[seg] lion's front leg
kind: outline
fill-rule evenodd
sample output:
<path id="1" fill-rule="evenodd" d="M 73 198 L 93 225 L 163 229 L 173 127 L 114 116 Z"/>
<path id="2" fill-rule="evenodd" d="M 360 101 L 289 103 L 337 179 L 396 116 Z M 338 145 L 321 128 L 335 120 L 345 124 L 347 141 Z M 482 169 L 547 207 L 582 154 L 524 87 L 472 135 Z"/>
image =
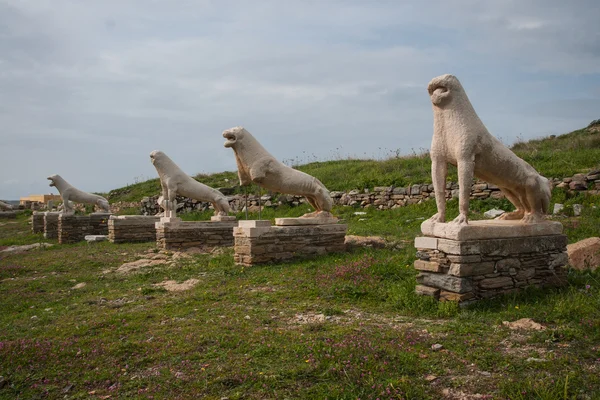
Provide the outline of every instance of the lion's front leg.
<path id="1" fill-rule="evenodd" d="M 168 217 L 172 218 L 176 217 L 176 213 L 177 207 L 176 197 L 177 193 L 176 188 L 168 188 L 168 191 L 167 200 L 165 203 L 166 207 L 165 208 L 165 216 Z"/>
<path id="2" fill-rule="evenodd" d="M 73 204 L 66 195 L 63 198 L 63 214 L 72 214 L 74 213 L 74 209 Z"/>
<path id="3" fill-rule="evenodd" d="M 442 223 L 445 222 L 446 205 L 445 196 L 445 190 L 447 171 L 447 165 L 446 160 L 441 160 L 438 156 L 432 160 L 432 177 L 435 195 L 437 209 L 437 213 L 432 216 L 428 221 L 433 222 L 438 222 Z"/>
<path id="4" fill-rule="evenodd" d="M 470 195 L 474 172 L 474 156 L 472 156 L 467 159 L 457 160 L 459 188 L 459 215 L 451 222 L 462 225 L 468 224 L 468 218 Z"/>

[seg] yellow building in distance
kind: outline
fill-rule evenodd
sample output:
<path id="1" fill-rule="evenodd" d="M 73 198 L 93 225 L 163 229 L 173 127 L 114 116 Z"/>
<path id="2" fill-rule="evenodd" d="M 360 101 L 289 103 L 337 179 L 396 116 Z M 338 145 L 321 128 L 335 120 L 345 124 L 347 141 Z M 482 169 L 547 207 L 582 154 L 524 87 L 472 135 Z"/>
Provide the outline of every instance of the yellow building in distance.
<path id="1" fill-rule="evenodd" d="M 23 205 L 27 202 L 37 202 L 41 203 L 46 204 L 50 201 L 62 201 L 62 199 L 60 195 L 48 194 L 33 194 L 35 195 L 30 195 L 25 197 L 21 197 L 20 200 L 20 204 Z"/>

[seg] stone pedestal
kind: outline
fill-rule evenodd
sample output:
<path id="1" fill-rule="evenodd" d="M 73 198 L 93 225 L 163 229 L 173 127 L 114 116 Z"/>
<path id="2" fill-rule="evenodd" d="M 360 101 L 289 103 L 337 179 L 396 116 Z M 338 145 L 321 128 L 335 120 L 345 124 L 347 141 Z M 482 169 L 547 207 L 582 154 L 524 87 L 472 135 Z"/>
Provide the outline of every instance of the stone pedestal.
<path id="1" fill-rule="evenodd" d="M 42 212 L 34 211 L 31 218 L 32 228 L 32 232 L 35 233 L 44 233 L 44 214 L 46 213 Z"/>
<path id="2" fill-rule="evenodd" d="M 0 219 L 15 219 L 16 217 L 16 212 L 12 211 L 0 211 Z"/>
<path id="3" fill-rule="evenodd" d="M 93 213 L 88 215 L 83 215 L 61 214 L 58 219 L 58 239 L 60 244 L 73 243 L 83 241 L 86 235 L 108 235 L 108 222 L 111 214 L 107 213 Z"/>
<path id="4" fill-rule="evenodd" d="M 332 252 L 340 252 L 345 251 L 344 241 L 347 230 L 347 224 L 303 225 L 292 225 L 272 226 L 269 220 L 251 220 L 247 221 L 240 221 L 238 227 L 234 229 L 233 233 L 235 240 L 235 252 L 234 259 L 236 264 L 248 266 L 263 263 L 282 261 L 305 255 L 326 254 Z"/>
<path id="5" fill-rule="evenodd" d="M 156 239 L 158 247 L 166 250 L 179 250 L 192 247 L 202 247 L 206 246 L 215 247 L 226 247 L 233 246 L 234 242 L 233 235 L 233 228 L 238 225 L 236 220 L 214 221 L 183 221 L 178 218 L 164 217 L 155 223 L 156 231 Z"/>
<path id="6" fill-rule="evenodd" d="M 152 242 L 156 241 L 156 229 L 155 224 L 160 220 L 160 216 L 148 216 L 129 215 L 125 216 L 111 216 L 108 222 L 108 238 L 110 242 L 115 243 L 140 242 Z"/>
<path id="7" fill-rule="evenodd" d="M 518 291 L 529 286 L 559 286 L 567 283 L 565 265 L 569 262 L 566 251 L 567 237 L 562 233 L 562 224 L 549 221 L 537 224 L 524 224 L 512 221 L 492 220 L 494 221 L 472 221 L 467 225 L 444 224 L 424 222 L 421 231 L 429 236 L 416 237 L 417 259 L 413 265 L 418 271 L 416 293 L 429 295 L 444 301 L 470 302 L 481 299 Z"/>
<path id="8" fill-rule="evenodd" d="M 43 229 L 45 239 L 54 239 L 58 238 L 58 224 L 59 216 L 62 214 L 58 212 L 44 212 L 44 231 Z"/>

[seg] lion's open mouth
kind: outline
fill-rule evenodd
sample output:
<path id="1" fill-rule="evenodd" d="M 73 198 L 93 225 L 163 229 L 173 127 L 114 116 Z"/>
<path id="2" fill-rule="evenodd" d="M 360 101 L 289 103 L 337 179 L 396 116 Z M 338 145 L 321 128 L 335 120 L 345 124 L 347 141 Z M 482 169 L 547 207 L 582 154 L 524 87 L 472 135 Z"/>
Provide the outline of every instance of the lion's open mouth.
<path id="1" fill-rule="evenodd" d="M 450 93 L 448 87 L 443 84 L 444 83 L 439 82 L 435 82 L 428 86 L 428 90 L 432 104 L 437 106 L 441 106 L 444 101 L 446 100 Z"/>
<path id="2" fill-rule="evenodd" d="M 55 184 L 52 178 L 48 177 L 47 179 L 50 180 L 49 186 L 52 187 L 56 186 L 55 185 Z"/>
<path id="3" fill-rule="evenodd" d="M 438 85 L 431 85 L 428 87 L 428 91 L 431 97 L 433 94 L 440 95 L 447 92 L 448 90 L 448 88 L 441 84 L 436 84 Z"/>
<path id="4" fill-rule="evenodd" d="M 223 136 L 226 140 L 224 144 L 225 147 L 229 147 L 236 143 L 237 139 L 236 135 L 234 133 L 230 132 L 225 132 L 224 131 Z"/>

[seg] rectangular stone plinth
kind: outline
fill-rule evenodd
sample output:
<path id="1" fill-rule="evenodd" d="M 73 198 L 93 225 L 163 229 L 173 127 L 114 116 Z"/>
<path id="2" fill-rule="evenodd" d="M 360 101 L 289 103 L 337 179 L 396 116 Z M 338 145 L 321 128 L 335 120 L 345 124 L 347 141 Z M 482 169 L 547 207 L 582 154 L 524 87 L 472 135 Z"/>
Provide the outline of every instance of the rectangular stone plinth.
<path id="1" fill-rule="evenodd" d="M 235 247 L 234 261 L 239 265 L 250 266 L 263 263 L 284 261 L 303 256 L 345 251 L 344 241 L 348 226 L 344 224 L 310 225 L 290 226 L 270 226 L 269 221 L 240 221 L 240 226 L 234 229 Z"/>
<path id="2" fill-rule="evenodd" d="M 450 223 L 436 223 L 428 221 L 424 221 L 421 225 L 422 232 L 426 237 L 447 239 L 464 241 L 466 240 L 508 238 L 540 236 L 557 235 L 562 233 L 563 226 L 560 222 L 552 221 L 544 221 L 540 223 L 521 223 L 520 221 L 508 220 L 480 220 L 476 221 L 469 221 L 467 225 L 462 225 Z"/>
<path id="3" fill-rule="evenodd" d="M 32 232 L 35 233 L 44 233 L 44 212 L 42 212 L 34 211 L 31 218 L 32 228 Z"/>
<path id="4" fill-rule="evenodd" d="M 45 239 L 54 239 L 58 238 L 58 223 L 60 212 L 44 212 L 44 231 L 43 229 Z"/>
<path id="5" fill-rule="evenodd" d="M 530 286 L 559 286 L 567 283 L 565 266 L 569 263 L 566 251 L 567 237 L 561 234 L 469 240 L 454 240 L 443 238 L 418 237 L 414 240 L 418 255 L 413 267 L 418 270 L 416 293 L 433 296 L 441 301 L 470 302 L 503 294 L 516 292 Z"/>
<path id="6" fill-rule="evenodd" d="M 15 219 L 16 217 L 16 212 L 12 211 L 0 211 L 0 219 Z"/>
<path id="7" fill-rule="evenodd" d="M 158 247 L 167 250 L 179 250 L 192 247 L 229 247 L 234 245 L 233 230 L 237 225 L 237 221 L 183 221 L 173 218 L 168 221 L 162 217 L 161 220 L 155 224 L 156 228 L 156 239 Z"/>
<path id="8" fill-rule="evenodd" d="M 148 216 L 128 215 L 126 216 L 111 216 L 108 222 L 108 238 L 110 242 L 115 243 L 153 242 L 156 241 L 156 229 L 155 225 L 161 218 L 157 216 Z"/>
<path id="9" fill-rule="evenodd" d="M 329 225 L 338 223 L 339 219 L 335 217 L 311 218 L 307 218 L 300 217 L 296 218 L 275 218 L 275 226 L 288 226 L 311 225 Z"/>
<path id="10" fill-rule="evenodd" d="M 111 215 L 107 213 L 91 213 L 93 214 L 84 215 L 60 214 L 58 218 L 58 239 L 60 244 L 74 243 L 85 240 L 85 235 L 108 235 L 108 222 Z"/>

